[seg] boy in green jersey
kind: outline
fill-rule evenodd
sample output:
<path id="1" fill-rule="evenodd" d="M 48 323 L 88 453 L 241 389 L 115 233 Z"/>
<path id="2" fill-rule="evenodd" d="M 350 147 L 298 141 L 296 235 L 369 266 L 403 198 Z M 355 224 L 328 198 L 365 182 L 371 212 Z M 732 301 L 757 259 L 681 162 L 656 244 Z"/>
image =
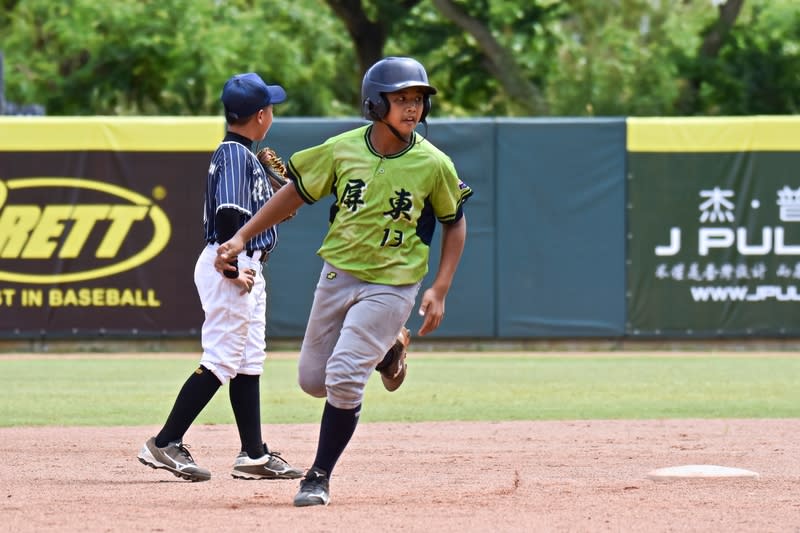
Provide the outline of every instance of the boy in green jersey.
<path id="1" fill-rule="evenodd" d="M 425 67 L 410 57 L 386 57 L 367 70 L 362 83 L 362 113 L 372 123 L 330 138 L 322 144 L 294 153 L 287 163 L 292 184 L 277 192 L 232 239 L 218 247 L 217 270 L 233 270 L 229 264 L 252 236 L 280 222 L 304 203 L 311 204 L 333 193 L 328 232 L 318 252 L 324 263 L 315 292 L 298 364 L 299 385 L 310 395 L 325 399 L 315 460 L 307 472 L 294 501 L 294 506 L 327 505 L 330 500 L 329 482 L 334 466 L 355 432 L 366 383 L 374 370 L 384 368 L 397 351 L 391 349 L 402 335 L 428 267 L 429 251 L 437 219 L 444 227 L 439 266 L 431 286 L 424 291 L 419 311 L 424 320 L 417 334 L 425 335 L 439 327 L 445 311 L 445 301 L 464 247 L 467 226 L 462 207 L 473 191 L 460 180 L 451 159 L 416 132 L 417 125 L 426 121 L 436 89 L 429 84 Z"/>

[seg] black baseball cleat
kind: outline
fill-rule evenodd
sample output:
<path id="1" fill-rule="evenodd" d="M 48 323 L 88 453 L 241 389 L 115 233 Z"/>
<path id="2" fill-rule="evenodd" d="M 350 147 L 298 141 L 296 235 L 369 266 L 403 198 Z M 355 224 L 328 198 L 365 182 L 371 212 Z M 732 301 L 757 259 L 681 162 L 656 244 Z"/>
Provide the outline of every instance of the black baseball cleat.
<path id="1" fill-rule="evenodd" d="M 301 481 L 299 490 L 294 499 L 294 507 L 300 507 L 322 505 L 327 506 L 330 501 L 329 479 L 326 472 L 313 466 Z"/>
<path id="2" fill-rule="evenodd" d="M 391 392 L 397 390 L 402 384 L 406 376 L 407 370 L 406 358 L 407 354 L 407 348 L 411 341 L 409 329 L 403 327 L 397 337 L 394 344 L 390 349 L 375 369 L 380 372 L 383 384 L 386 389 Z"/>

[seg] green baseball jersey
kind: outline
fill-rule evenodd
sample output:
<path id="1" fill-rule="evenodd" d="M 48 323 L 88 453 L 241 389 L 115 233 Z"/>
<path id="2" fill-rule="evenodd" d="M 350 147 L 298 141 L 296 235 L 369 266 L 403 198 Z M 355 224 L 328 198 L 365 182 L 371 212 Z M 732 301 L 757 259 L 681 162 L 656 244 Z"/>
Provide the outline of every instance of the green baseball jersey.
<path id="1" fill-rule="evenodd" d="M 437 220 L 444 224 L 454 223 L 463 216 L 463 204 L 472 194 L 472 189 L 460 180 L 451 159 L 428 141 L 415 133 L 414 142 L 401 152 L 390 156 L 383 156 L 375 151 L 369 140 L 371 124 L 329 138 L 325 143 L 294 153 L 288 163 L 289 172 L 305 202 L 311 204 L 330 194 L 336 198 L 331 209 L 328 231 L 317 253 L 330 264 L 368 282 L 392 285 L 419 283 L 428 271 L 429 249 Z"/>

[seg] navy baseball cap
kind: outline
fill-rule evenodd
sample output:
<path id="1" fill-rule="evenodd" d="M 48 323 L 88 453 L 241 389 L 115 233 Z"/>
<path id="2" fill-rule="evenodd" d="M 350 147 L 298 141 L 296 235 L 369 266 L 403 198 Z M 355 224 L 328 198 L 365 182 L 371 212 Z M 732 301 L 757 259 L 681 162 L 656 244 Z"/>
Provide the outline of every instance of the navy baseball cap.
<path id="1" fill-rule="evenodd" d="M 225 113 L 236 119 L 247 117 L 254 114 L 267 105 L 280 103 L 286 101 L 286 92 L 280 85 L 267 85 L 258 74 L 251 72 L 232 76 L 224 85 L 221 96 L 221 100 L 225 108 Z"/>

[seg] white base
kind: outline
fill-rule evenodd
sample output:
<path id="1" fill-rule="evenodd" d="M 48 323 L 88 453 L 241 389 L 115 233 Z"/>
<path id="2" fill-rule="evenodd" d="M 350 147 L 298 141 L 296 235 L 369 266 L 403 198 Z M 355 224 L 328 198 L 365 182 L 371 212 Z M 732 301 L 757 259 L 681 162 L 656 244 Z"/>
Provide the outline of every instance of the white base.
<path id="1" fill-rule="evenodd" d="M 755 479 L 759 477 L 758 473 L 748 470 L 743 469 L 713 465 L 684 465 L 657 469 L 652 471 L 647 474 L 647 478 L 657 480 L 692 479 L 721 478 L 744 478 Z"/>

